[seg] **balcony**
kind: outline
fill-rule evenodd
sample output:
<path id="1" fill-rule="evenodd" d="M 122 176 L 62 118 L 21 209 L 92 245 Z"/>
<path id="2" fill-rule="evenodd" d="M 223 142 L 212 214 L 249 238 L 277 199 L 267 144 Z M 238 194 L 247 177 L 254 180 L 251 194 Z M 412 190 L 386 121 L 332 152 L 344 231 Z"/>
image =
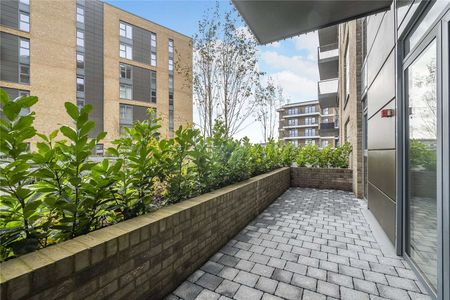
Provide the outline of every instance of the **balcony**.
<path id="1" fill-rule="evenodd" d="M 335 122 L 322 122 L 324 123 L 320 123 L 319 135 L 322 137 L 329 137 L 338 136 L 339 132 L 338 131 L 338 127 L 337 127 Z"/>
<path id="2" fill-rule="evenodd" d="M 335 78 L 334 79 L 324 80 L 318 82 L 318 97 L 321 108 L 333 107 L 337 107 L 338 105 L 338 99 L 337 95 L 338 87 L 338 80 L 339 79 Z"/>
<path id="3" fill-rule="evenodd" d="M 321 29 L 318 30 L 319 46 L 322 46 L 330 44 L 337 43 L 338 41 L 338 25 L 333 25 L 335 26 L 331 26 Z"/>
<path id="4" fill-rule="evenodd" d="M 318 47 L 318 58 L 319 74 L 320 80 L 326 80 L 336 78 L 338 77 L 339 55 L 338 43 L 333 43 L 325 45 Z"/>

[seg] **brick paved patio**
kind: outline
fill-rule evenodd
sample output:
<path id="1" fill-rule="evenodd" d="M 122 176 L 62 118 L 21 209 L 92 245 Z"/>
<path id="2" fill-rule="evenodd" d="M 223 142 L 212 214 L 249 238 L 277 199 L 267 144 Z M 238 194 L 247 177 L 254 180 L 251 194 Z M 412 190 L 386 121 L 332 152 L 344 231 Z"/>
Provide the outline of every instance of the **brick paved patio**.
<path id="1" fill-rule="evenodd" d="M 175 290 L 167 299 L 221 299 L 251 300 L 256 299 L 353 299 L 357 300 L 372 299 L 430 299 L 405 260 L 398 257 L 388 257 L 384 255 L 373 236 L 369 226 L 361 211 L 361 204 L 350 192 L 327 190 L 291 188 L 277 200 L 206 263 Z"/>

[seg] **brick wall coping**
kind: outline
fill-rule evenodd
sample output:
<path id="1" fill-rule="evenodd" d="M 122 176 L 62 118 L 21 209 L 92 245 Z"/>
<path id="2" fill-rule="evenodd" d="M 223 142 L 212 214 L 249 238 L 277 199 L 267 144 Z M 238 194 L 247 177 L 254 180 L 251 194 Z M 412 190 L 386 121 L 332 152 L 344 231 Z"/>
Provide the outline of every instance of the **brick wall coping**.
<path id="1" fill-rule="evenodd" d="M 116 252 L 139 243 L 140 230 L 153 223 L 159 222 L 160 227 L 166 226 L 164 219 L 188 210 L 193 207 L 253 183 L 270 176 L 285 171 L 288 167 L 275 170 L 213 191 L 160 209 L 156 211 L 143 215 L 109 226 L 105 227 L 89 233 L 21 256 L 7 261 L 0 264 L 0 283 L 4 294 L 4 284 L 13 281 L 16 289 L 26 289 L 22 292 L 27 295 L 30 288 L 30 284 L 17 279 L 32 272 L 54 265 L 56 270 L 66 268 L 68 264 L 73 264 L 73 269 L 67 270 L 68 273 L 77 272 L 94 264 L 105 258 L 97 252 L 104 251 L 102 247 L 106 244 L 106 257 L 111 252 Z M 137 242 L 133 240 L 136 235 Z M 119 241 L 117 243 L 113 242 L 115 240 Z M 44 277 L 40 280 L 46 280 Z"/>

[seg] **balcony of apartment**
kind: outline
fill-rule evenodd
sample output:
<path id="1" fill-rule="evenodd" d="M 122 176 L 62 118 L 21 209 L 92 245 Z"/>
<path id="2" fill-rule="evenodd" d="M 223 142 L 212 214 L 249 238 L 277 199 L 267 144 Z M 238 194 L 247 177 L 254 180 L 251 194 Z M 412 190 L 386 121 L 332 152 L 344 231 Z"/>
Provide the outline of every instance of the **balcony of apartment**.
<path id="1" fill-rule="evenodd" d="M 315 110 L 311 111 L 306 111 L 296 110 L 298 111 L 291 112 L 287 112 L 280 118 L 285 119 L 299 117 L 314 116 L 318 116 L 320 115 L 320 111 Z"/>
<path id="2" fill-rule="evenodd" d="M 334 79 L 322 80 L 318 82 L 318 98 L 321 108 L 336 107 L 338 106 L 338 80 L 339 79 L 335 78 Z"/>
<path id="3" fill-rule="evenodd" d="M 337 123 L 337 121 L 329 121 L 327 122 L 322 122 L 320 123 L 319 134 L 322 137 L 331 137 L 338 136 L 339 134 L 339 129 Z"/>
<path id="4" fill-rule="evenodd" d="M 339 53 L 338 43 L 330 43 L 332 44 L 323 45 L 318 47 L 318 62 L 319 74 L 320 80 L 326 80 L 336 78 L 338 77 Z"/>

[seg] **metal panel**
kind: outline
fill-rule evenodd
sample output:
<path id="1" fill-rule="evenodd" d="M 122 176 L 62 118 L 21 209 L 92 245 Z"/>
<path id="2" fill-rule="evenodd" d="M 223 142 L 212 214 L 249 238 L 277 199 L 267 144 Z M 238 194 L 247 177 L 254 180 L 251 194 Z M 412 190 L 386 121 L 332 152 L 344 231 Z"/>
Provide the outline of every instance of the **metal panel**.
<path id="1" fill-rule="evenodd" d="M 18 13 L 19 9 L 19 5 L 18 0 L 4 0 L 0 1 L 0 24 L 6 26 L 16 29 L 18 29 L 18 20 L 19 16 Z"/>
<path id="2" fill-rule="evenodd" d="M 372 212 L 383 229 L 393 244 L 395 242 L 395 238 L 396 210 L 396 204 L 388 197 L 373 185 L 369 181 L 368 186 L 368 209 Z"/>
<path id="3" fill-rule="evenodd" d="M 18 83 L 19 61 L 19 42 L 18 37 L 7 33 L 1 32 L 0 35 L 0 60 L 1 64 L 0 73 L 0 80 Z"/>
<path id="4" fill-rule="evenodd" d="M 143 121 L 147 119 L 148 118 L 147 113 L 147 107 L 139 106 L 133 106 L 133 120 L 136 121 Z"/>
<path id="5" fill-rule="evenodd" d="M 367 17 L 367 50 L 370 50 L 376 37 L 377 33 L 382 21 L 385 14 L 385 12 L 384 12 L 376 14 Z"/>
<path id="6" fill-rule="evenodd" d="M 135 66 L 133 66 L 133 100 L 136 100 L 145 102 L 149 103 L 151 99 L 150 92 L 151 75 L 151 71 L 147 69 L 142 68 Z"/>
<path id="7" fill-rule="evenodd" d="M 395 166 L 395 150 L 369 150 L 368 153 L 368 180 L 375 186 L 383 192 L 388 196 L 395 202 L 395 191 L 396 193 L 395 180 L 396 173 Z"/>
<path id="8" fill-rule="evenodd" d="M 334 25 L 329 27 L 318 30 L 319 46 L 322 46 L 330 44 L 337 43 L 338 41 L 338 25 Z"/>
<path id="9" fill-rule="evenodd" d="M 99 1 L 86 1 L 85 12 L 85 103 L 94 106 L 90 116 L 93 121 L 97 124 L 92 132 L 93 137 L 104 130 L 104 93 L 103 50 L 103 3 Z"/>
<path id="10" fill-rule="evenodd" d="M 147 64 L 151 64 L 151 53 L 150 49 L 151 33 L 148 31 L 138 27 L 133 26 L 133 60 L 143 63 Z"/>
<path id="11" fill-rule="evenodd" d="M 370 119 L 378 110 L 395 97 L 395 52 L 393 51 L 379 73 L 376 77 L 372 84 L 369 88 L 367 93 L 368 101 L 368 115 Z M 373 66 L 369 63 L 369 70 L 373 70 Z M 375 52 L 372 56 L 377 55 Z"/>
<path id="12" fill-rule="evenodd" d="M 381 117 L 381 112 L 378 112 L 370 118 L 368 122 L 368 149 L 372 150 L 379 149 L 395 149 L 395 121 L 396 117 L 384 118 Z M 395 100 L 391 100 L 383 109 L 395 109 Z M 369 101 L 371 100 L 369 97 Z"/>
<path id="13" fill-rule="evenodd" d="M 368 57 L 368 79 L 369 87 L 372 82 L 376 76 L 381 67 L 393 49 L 395 44 L 394 17 L 394 11 L 387 11 L 384 17 L 377 34 L 372 47 L 369 52 Z"/>

